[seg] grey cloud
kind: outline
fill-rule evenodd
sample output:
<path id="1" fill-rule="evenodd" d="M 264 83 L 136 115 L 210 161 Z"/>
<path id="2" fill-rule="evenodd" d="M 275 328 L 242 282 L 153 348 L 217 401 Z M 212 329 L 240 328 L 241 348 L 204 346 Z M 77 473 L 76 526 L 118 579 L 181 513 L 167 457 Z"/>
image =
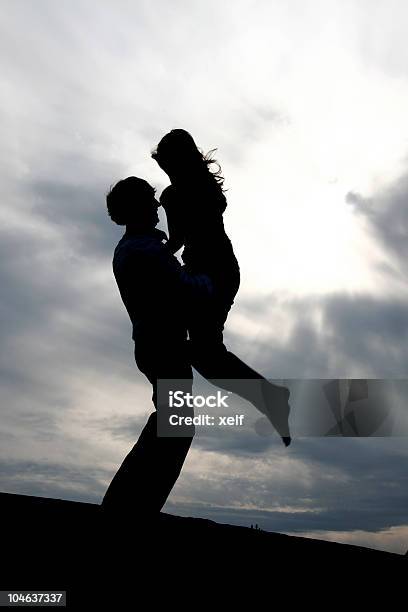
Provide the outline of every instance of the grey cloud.
<path id="1" fill-rule="evenodd" d="M 46 462 L 1 460 L 0 465 L 0 479 L 2 483 L 2 491 L 10 493 L 23 493 L 29 495 L 33 495 L 89 502 L 99 503 L 105 489 L 104 481 L 111 475 L 103 470 L 89 466 L 83 467 L 71 466 L 66 463 L 56 463 Z"/>
<path id="2" fill-rule="evenodd" d="M 356 192 L 349 192 L 346 196 L 346 201 L 359 213 L 365 216 L 373 233 L 380 241 L 393 261 L 393 267 L 399 272 L 406 276 L 408 269 L 408 209 L 407 205 L 408 197 L 408 172 L 399 178 L 392 184 L 370 198 L 366 198 Z"/>
<path id="3" fill-rule="evenodd" d="M 227 522 L 256 521 L 265 529 L 286 531 L 329 530 L 351 531 L 359 529 L 375 531 L 393 526 L 408 524 L 408 508 L 406 464 L 408 454 L 405 440 L 397 442 L 393 440 L 299 439 L 294 441 L 288 452 L 280 451 L 308 467 L 308 479 L 304 480 L 284 467 L 279 479 L 268 474 L 270 463 L 265 463 L 265 473 L 255 478 L 234 477 L 233 473 L 218 486 L 204 479 L 193 482 L 187 481 L 197 503 L 194 510 L 196 515 L 221 520 L 222 515 Z M 253 506 L 253 510 L 240 510 L 239 506 L 246 505 Z M 191 506 L 180 502 L 180 509 L 188 507 L 191 512 Z M 276 449 L 270 448 L 265 457 Z M 176 502 L 169 500 L 170 507 Z M 280 505 L 280 510 L 272 510 Z M 292 508 L 285 512 L 284 507 Z"/>
<path id="4" fill-rule="evenodd" d="M 356 212 L 364 214 L 368 216 L 373 215 L 372 204 L 372 198 L 365 198 L 360 194 L 356 192 L 351 191 L 346 194 L 345 199 L 347 203 L 353 206 Z"/>
<path id="5" fill-rule="evenodd" d="M 368 293 L 352 294 L 339 292 L 331 294 L 284 300 L 269 296 L 260 300 L 248 300 L 241 305 L 248 318 L 258 318 L 264 322 L 264 337 L 257 338 L 257 348 L 254 365 L 266 376 L 274 379 L 297 378 L 396 378 L 405 377 L 408 370 L 408 310 L 406 300 L 394 297 L 374 297 Z M 288 340 L 280 341 L 274 330 L 274 316 L 282 310 L 286 310 L 291 326 Z M 226 337 L 231 347 L 239 354 L 247 340 L 227 330 Z M 315 323 L 316 314 L 322 319 L 322 325 L 317 327 Z"/>
<path id="6" fill-rule="evenodd" d="M 243 509 L 201 504 L 173 503 L 169 501 L 166 505 L 165 511 L 184 516 L 195 516 L 212 520 L 223 523 L 248 526 L 257 524 L 262 529 L 267 531 L 301 533 L 308 531 L 320 532 L 323 540 L 325 531 L 353 531 L 359 529 L 363 531 L 379 531 L 392 526 L 407 525 L 407 517 L 396 512 L 388 515 L 389 521 L 381 515 L 381 509 L 373 514 L 369 508 L 363 511 L 345 508 L 335 513 L 324 511 L 306 513 L 300 512 L 265 511 L 253 509 Z"/>
<path id="7" fill-rule="evenodd" d="M 98 186 L 93 187 L 75 183 L 65 184 L 57 179 L 50 179 L 38 180 L 27 186 L 29 198 L 34 201 L 34 213 L 46 219 L 48 223 L 58 226 L 61 233 L 61 239 L 68 243 L 71 250 L 75 249 L 77 255 L 82 256 L 111 258 L 112 252 L 112 246 L 117 238 L 118 230 L 108 218 L 105 201 L 105 197 L 109 187 L 108 178 Z"/>
<path id="8" fill-rule="evenodd" d="M 380 299 L 362 295 L 351 297 L 342 294 L 328 297 L 325 301 L 324 310 L 324 319 L 328 334 L 328 352 L 335 355 L 340 354 L 351 366 L 354 370 L 371 377 L 386 378 L 396 378 L 406 376 L 408 369 L 408 350 L 406 341 L 408 336 L 408 313 L 406 301 L 389 298 Z"/>
<path id="9" fill-rule="evenodd" d="M 136 442 L 147 420 L 150 413 L 146 411 L 146 413 L 138 415 L 134 417 L 128 417 L 115 416 L 96 423 L 98 429 L 107 431 L 113 436 L 111 437 L 122 439 L 128 442 Z"/>

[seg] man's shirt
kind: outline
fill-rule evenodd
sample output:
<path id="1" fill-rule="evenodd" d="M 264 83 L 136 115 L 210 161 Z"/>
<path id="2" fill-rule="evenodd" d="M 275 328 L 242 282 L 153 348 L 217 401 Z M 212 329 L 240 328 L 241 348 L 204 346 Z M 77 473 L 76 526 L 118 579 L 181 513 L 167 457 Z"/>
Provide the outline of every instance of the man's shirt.
<path id="1" fill-rule="evenodd" d="M 186 336 L 186 321 L 188 310 L 192 307 L 195 300 L 206 300 L 212 295 L 212 283 L 206 275 L 194 275 L 187 273 L 162 242 L 163 233 L 155 229 L 148 233 L 134 233 L 126 232 L 115 248 L 112 265 L 115 278 L 123 301 L 132 323 L 132 339 L 141 342 L 163 341 L 170 342 L 183 340 Z"/>

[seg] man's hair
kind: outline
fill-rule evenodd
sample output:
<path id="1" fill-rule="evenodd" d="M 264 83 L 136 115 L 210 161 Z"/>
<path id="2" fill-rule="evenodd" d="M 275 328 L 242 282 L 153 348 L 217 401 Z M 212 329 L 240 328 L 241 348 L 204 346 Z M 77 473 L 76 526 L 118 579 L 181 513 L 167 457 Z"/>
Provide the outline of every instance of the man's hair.
<path id="1" fill-rule="evenodd" d="M 151 211 L 151 200 L 156 190 L 145 180 L 137 177 L 132 176 L 119 181 L 113 186 L 107 194 L 106 199 L 108 214 L 113 222 L 119 225 L 125 225 L 132 221 L 142 220 L 146 214 Z"/>

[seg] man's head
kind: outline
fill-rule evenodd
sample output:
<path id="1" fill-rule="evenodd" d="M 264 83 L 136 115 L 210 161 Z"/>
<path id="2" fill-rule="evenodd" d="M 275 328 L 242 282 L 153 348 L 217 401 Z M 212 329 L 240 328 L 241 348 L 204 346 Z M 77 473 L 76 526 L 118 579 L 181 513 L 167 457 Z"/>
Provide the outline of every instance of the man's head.
<path id="1" fill-rule="evenodd" d="M 140 227 L 142 229 L 150 229 L 155 227 L 159 221 L 157 209 L 160 205 L 155 196 L 155 189 L 146 181 L 137 177 L 131 176 L 116 183 L 110 190 L 106 197 L 108 213 L 114 223 L 121 225 L 128 225 Z"/>

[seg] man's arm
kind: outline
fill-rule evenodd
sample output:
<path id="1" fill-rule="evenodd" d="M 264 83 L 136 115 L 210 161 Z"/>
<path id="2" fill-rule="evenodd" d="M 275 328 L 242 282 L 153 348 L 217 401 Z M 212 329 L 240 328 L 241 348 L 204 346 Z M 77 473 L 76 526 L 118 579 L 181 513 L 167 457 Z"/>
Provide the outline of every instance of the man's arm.
<path id="1" fill-rule="evenodd" d="M 213 296 L 213 284 L 210 278 L 205 274 L 193 274 L 186 271 L 185 267 L 180 264 L 176 257 L 169 252 L 165 245 L 159 244 L 154 250 L 152 254 L 152 272 L 159 283 L 163 281 L 163 284 L 168 285 L 175 291 L 183 293 L 188 298 L 207 298 Z"/>
<path id="2" fill-rule="evenodd" d="M 184 245 L 184 233 L 182 212 L 177 204 L 172 186 L 168 186 L 162 193 L 160 197 L 160 203 L 164 209 L 166 214 L 169 234 L 169 240 L 166 245 L 166 248 L 173 254 L 179 250 Z"/>

